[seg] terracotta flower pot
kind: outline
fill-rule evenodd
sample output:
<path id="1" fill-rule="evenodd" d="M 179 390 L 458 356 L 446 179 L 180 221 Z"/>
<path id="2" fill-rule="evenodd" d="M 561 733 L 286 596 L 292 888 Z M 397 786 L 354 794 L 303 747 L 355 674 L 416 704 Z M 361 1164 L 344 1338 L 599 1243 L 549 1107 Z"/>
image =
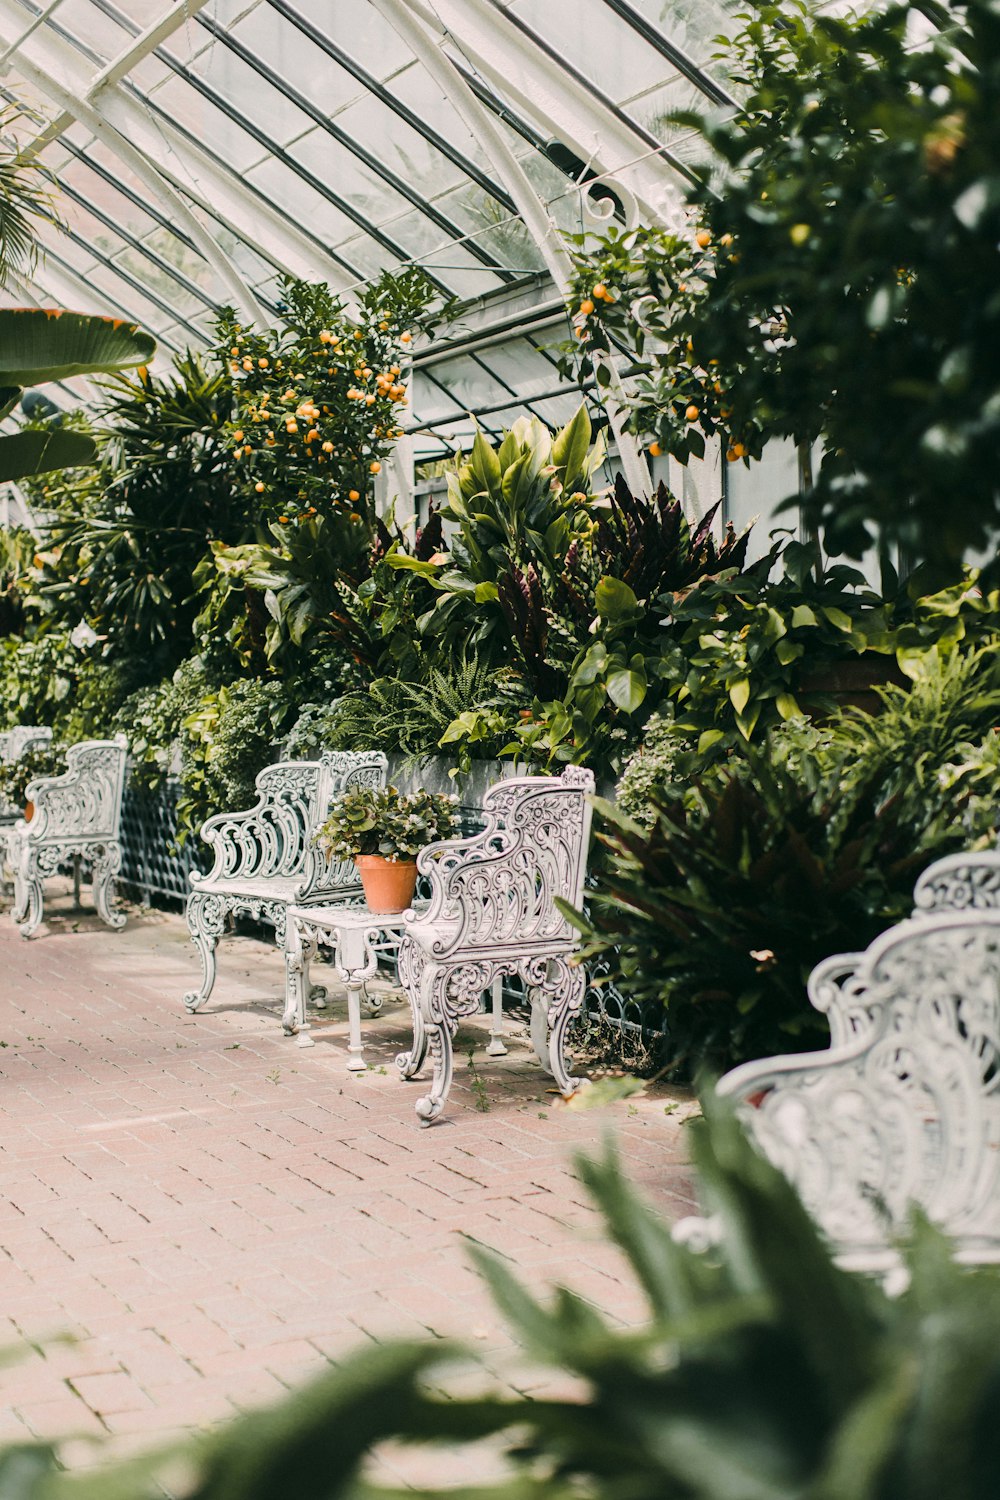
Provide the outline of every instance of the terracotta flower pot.
<path id="1" fill-rule="evenodd" d="M 382 914 L 399 913 L 411 905 L 416 885 L 417 867 L 415 861 L 389 860 L 380 855 L 359 855 L 354 860 L 360 875 L 368 907 L 371 912 Z"/>

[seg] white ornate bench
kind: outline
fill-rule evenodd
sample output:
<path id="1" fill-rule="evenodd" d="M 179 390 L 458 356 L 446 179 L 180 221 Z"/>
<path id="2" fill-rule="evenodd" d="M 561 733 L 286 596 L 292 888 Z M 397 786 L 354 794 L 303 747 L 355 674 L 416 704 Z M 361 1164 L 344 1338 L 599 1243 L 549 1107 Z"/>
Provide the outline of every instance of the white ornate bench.
<path id="1" fill-rule="evenodd" d="M 578 908 L 582 900 L 592 812 L 593 773 L 571 765 L 558 777 L 511 778 L 491 787 L 484 799 L 485 828 L 471 837 L 428 845 L 418 856 L 418 872 L 430 882 L 429 906 L 408 912 L 399 952 L 399 975 L 410 1000 L 414 1029 L 413 1049 L 396 1059 L 404 1079 L 420 1071 L 429 1045 L 434 1069 L 430 1092 L 415 1103 L 421 1124 L 430 1125 L 442 1112 L 452 1083 L 452 1041 L 460 1018 L 478 1008 L 482 995 L 504 976 L 519 975 L 532 1000 L 532 1040 L 540 1061 L 549 1068 L 562 1094 L 569 1095 L 584 1081 L 569 1076 L 564 1053 L 566 1030 L 584 1001 L 586 971 L 572 961 L 577 945 L 576 934 L 555 903 L 558 897 Z"/>
<path id="2" fill-rule="evenodd" d="M 102 920 L 113 929 L 125 926 L 125 915 L 111 907 L 113 883 L 121 864 L 119 830 L 127 748 L 126 738 L 121 735 L 110 741 L 85 741 L 68 748 L 66 772 L 58 776 L 41 778 L 29 783 L 26 794 L 34 809 L 30 822 L 21 817 L 7 832 L 7 856 L 14 875 L 13 919 L 24 937 L 30 937 L 43 918 L 43 881 L 65 863 L 73 863 L 78 897 L 80 862 L 91 864 L 95 905 Z"/>
<path id="3" fill-rule="evenodd" d="M 353 862 L 327 862 L 312 840 L 332 800 L 351 788 L 385 785 L 387 760 L 382 753 L 327 752 L 317 761 L 283 761 L 263 769 L 256 778 L 258 800 L 251 810 L 217 815 L 205 821 L 200 834 L 214 849 L 214 864 L 206 875 L 191 874 L 192 891 L 187 900 L 187 925 L 202 959 L 203 978 L 200 988 L 185 994 L 184 1004 L 193 1013 L 209 999 L 216 977 L 216 946 L 231 916 L 244 915 L 273 926 L 277 946 L 284 948 L 288 907 L 360 898 L 361 886 Z"/>
<path id="4" fill-rule="evenodd" d="M 892 1241 L 905 1230 L 911 1205 L 916 1204 L 953 1239 L 958 1259 L 975 1263 L 1000 1262 L 1000 853 L 950 856 L 933 864 L 917 882 L 915 914 L 878 937 L 864 953 L 833 956 L 816 967 L 807 986 L 811 1002 L 830 1017 L 830 1050 L 749 1062 L 726 1075 L 717 1086 L 721 1095 L 731 1097 L 746 1128 L 767 1156 L 787 1174 L 830 1241 L 840 1264 L 852 1269 L 889 1272 L 899 1263 Z"/>
<path id="5" fill-rule="evenodd" d="M 21 759 L 28 751 L 51 742 L 52 736 L 52 728 L 41 726 L 16 726 L 9 730 L 0 732 L 0 764 L 10 765 Z M 0 824 L 6 825 L 15 821 L 22 814 L 22 808 L 0 796 Z"/>

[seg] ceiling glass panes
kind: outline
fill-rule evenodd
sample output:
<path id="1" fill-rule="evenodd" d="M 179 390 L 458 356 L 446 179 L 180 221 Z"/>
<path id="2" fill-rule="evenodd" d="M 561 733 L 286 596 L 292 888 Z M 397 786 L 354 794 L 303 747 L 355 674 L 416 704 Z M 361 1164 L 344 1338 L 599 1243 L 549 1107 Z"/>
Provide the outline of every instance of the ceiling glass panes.
<path id="1" fill-rule="evenodd" d="M 635 164 L 676 200 L 681 179 L 675 166 L 691 149 L 668 117 L 677 107 L 719 107 L 725 80 L 712 58 L 714 35 L 728 26 L 737 0 L 422 0 L 176 0 L 0 0 L 0 52 L 11 52 L 0 90 L 33 106 L 38 122 L 21 126 L 21 139 L 37 134 L 40 158 L 61 182 L 63 229 L 44 230 L 45 256 L 26 291 L 42 301 L 118 310 L 147 324 L 165 353 L 208 341 L 218 308 L 233 303 L 274 316 L 283 273 L 328 281 L 346 296 L 382 271 L 415 262 L 462 305 L 451 341 L 510 323 L 513 308 L 529 323 L 558 304 L 538 226 L 528 229 L 517 207 L 526 200 L 562 232 L 581 229 L 589 152 L 612 139 L 622 171 Z M 576 400 L 538 339 L 512 335 L 432 361 L 417 376 L 413 423 L 425 452 L 442 451 L 469 435 L 475 415 L 491 430 L 527 407 L 550 420 L 564 420 Z"/>

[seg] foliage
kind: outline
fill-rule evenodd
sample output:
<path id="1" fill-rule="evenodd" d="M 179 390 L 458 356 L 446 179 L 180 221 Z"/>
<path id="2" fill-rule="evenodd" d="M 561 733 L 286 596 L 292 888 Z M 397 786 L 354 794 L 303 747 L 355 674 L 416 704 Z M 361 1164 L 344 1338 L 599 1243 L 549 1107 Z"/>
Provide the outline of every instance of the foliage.
<path id="1" fill-rule="evenodd" d="M 656 793 L 668 785 L 687 783 L 685 760 L 690 760 L 690 742 L 677 733 L 672 718 L 655 713 L 646 723 L 641 743 L 626 763 L 615 790 L 615 802 L 623 814 L 644 829 L 651 829 L 656 820 Z"/>
<path id="2" fill-rule="evenodd" d="M 399 409 L 408 399 L 401 365 L 407 361 L 414 330 L 429 331 L 447 308 L 430 315 L 433 286 L 421 270 L 410 266 L 396 273 L 385 273 L 362 293 L 355 317 L 326 286 L 283 278 L 280 329 L 245 329 L 231 308 L 220 318 L 218 356 L 228 366 L 235 389 L 235 409 L 226 433 L 241 488 L 263 516 L 286 525 L 317 515 L 371 511 L 373 481 L 398 434 Z"/>
<path id="3" fill-rule="evenodd" d="M 323 645 L 368 666 L 377 653 L 351 604 L 370 569 L 371 532 L 360 516 L 331 514 L 305 518 L 294 526 L 271 521 L 267 529 L 269 541 L 249 542 L 233 548 L 214 543 L 196 575 L 203 598 L 195 629 L 204 650 L 225 639 L 227 650 L 245 667 L 287 666 L 308 650 Z"/>
<path id="4" fill-rule="evenodd" d="M 579 270 L 577 293 L 605 275 L 613 302 L 581 295 L 593 309 L 576 317 L 594 345 L 612 336 L 636 346 L 646 321 L 659 354 L 639 356 L 645 375 L 635 422 L 683 457 L 685 441 L 672 381 L 697 410 L 691 424 L 710 434 L 724 410 L 733 457 L 755 456 L 768 436 L 823 442 L 822 464 L 804 503 L 831 548 L 860 556 L 878 534 L 953 575 L 967 549 L 987 546 L 1000 518 L 993 462 L 1000 427 L 999 300 L 1000 20 L 992 0 L 942 0 L 917 46 L 912 45 L 910 4 L 866 8 L 860 16 L 821 11 L 798 0 L 757 5 L 722 54 L 743 99 L 735 115 L 691 116 L 725 170 L 725 191 L 717 193 L 717 174 L 706 168 L 690 194 L 699 219 L 692 232 L 697 250 L 663 236 L 616 236 Z M 692 261 L 697 277 L 678 295 Z"/>
<path id="5" fill-rule="evenodd" d="M 695 335 L 703 345 L 701 330 L 719 251 L 730 253 L 729 241 L 712 250 L 700 246 L 696 235 L 682 235 L 655 225 L 625 230 L 613 225 L 596 244 L 592 236 L 577 237 L 570 296 L 576 339 L 563 347 L 562 369 L 606 387 L 610 378 L 607 356 L 627 358 L 631 373 L 623 398 L 629 430 L 649 441 L 651 454 L 669 453 L 683 463 L 705 457 L 707 440 L 719 436 L 730 460 L 759 455 L 765 437 L 757 410 L 741 408 L 734 416 L 734 394 L 744 373 L 738 359 L 723 367 L 711 352 L 701 362 L 695 358 Z"/>
<path id="6" fill-rule="evenodd" d="M 841 565 L 829 567 L 816 578 L 814 569 L 819 550 L 811 544 L 778 541 L 767 555 L 741 574 L 731 573 L 703 580 L 672 605 L 672 628 L 658 667 L 675 708 L 678 731 L 698 737 L 699 752 L 716 754 L 760 737 L 766 730 L 818 704 L 823 692 L 810 691 L 810 681 L 832 664 L 872 651 L 890 655 L 895 644 L 890 609 L 859 572 Z M 778 562 L 781 571 L 770 577 Z"/>
<path id="7" fill-rule="evenodd" d="M 6 286 L 13 273 L 34 270 L 38 253 L 36 226 L 38 222 L 58 223 L 53 194 L 53 178 L 37 154 L 27 154 L 17 145 L 14 134 L 20 121 L 25 120 L 37 130 L 38 118 L 17 103 L 8 103 L 0 111 L 0 275 L 0 285 Z"/>
<path id="8" fill-rule="evenodd" d="M 903 1248 L 907 1291 L 891 1298 L 879 1284 L 838 1268 L 788 1181 L 748 1145 L 728 1110 L 706 1095 L 703 1117 L 688 1129 L 703 1201 L 719 1222 L 719 1246 L 707 1257 L 673 1241 L 668 1225 L 636 1194 L 610 1144 L 601 1156 L 577 1159 L 577 1171 L 642 1296 L 642 1321 L 625 1329 L 565 1284 L 542 1298 L 526 1289 L 502 1259 L 473 1245 L 471 1253 L 528 1362 L 535 1387 L 557 1381 L 561 1393 L 509 1394 L 487 1380 L 475 1394 L 452 1388 L 456 1359 L 479 1363 L 472 1351 L 447 1341 L 392 1342 L 358 1351 L 277 1407 L 256 1412 L 185 1446 L 183 1478 L 170 1480 L 176 1500 L 393 1499 L 404 1492 L 381 1484 L 368 1462 L 388 1440 L 405 1447 L 465 1448 L 469 1463 L 484 1438 L 506 1453 L 511 1468 L 497 1480 L 461 1489 L 405 1490 L 407 1494 L 489 1500 L 624 1500 L 664 1494 L 683 1500 L 821 1500 L 983 1500 L 1000 1488 L 1000 1467 L 994 1435 L 1000 1364 L 1000 1282 L 994 1269 L 957 1266 L 943 1237 L 919 1215 Z M 164 1462 L 154 1458 L 99 1467 L 92 1475 L 59 1473 L 53 1444 L 9 1447 L 0 1458 L 0 1484 L 17 1478 L 19 1500 L 147 1500 L 162 1492 Z"/>
<path id="9" fill-rule="evenodd" d="M 26 529 L 0 528 L 0 638 L 23 633 L 26 623 L 26 597 L 33 587 L 32 567 L 37 545 L 34 538 Z"/>
<path id="10" fill-rule="evenodd" d="M 0 807 L 5 803 L 18 807 L 24 804 L 26 790 L 30 782 L 42 777 L 51 777 L 65 770 L 65 748 L 50 743 L 27 749 L 18 759 L 8 762 L 0 761 Z"/>
<path id="11" fill-rule="evenodd" d="M 274 759 L 274 749 L 290 719 L 291 707 L 284 684 L 276 680 L 243 679 L 203 692 L 196 707 L 182 722 L 182 794 L 177 805 L 182 838 L 213 813 L 252 806 L 256 774 Z"/>
<path id="12" fill-rule="evenodd" d="M 130 782 L 149 791 L 156 791 L 171 772 L 189 770 L 195 743 L 189 739 L 185 745 L 184 722 L 201 706 L 203 698 L 213 690 L 202 660 L 196 658 L 182 664 L 170 679 L 140 688 L 126 697 L 111 722 L 109 733 L 125 733 L 129 743 Z M 184 747 L 188 753 L 186 766 L 182 757 Z"/>
<path id="13" fill-rule="evenodd" d="M 449 476 L 449 501 L 439 514 L 448 527 L 436 552 L 422 561 L 396 543 L 385 555 L 390 568 L 425 579 L 438 598 L 415 623 L 424 644 L 453 652 L 464 644 L 485 662 L 508 666 L 521 681 L 526 704 L 504 750 L 540 761 L 615 762 L 663 691 L 659 666 L 664 647 L 663 616 L 700 577 L 742 567 L 747 539 L 728 530 L 719 544 L 713 538 L 714 509 L 691 529 L 678 502 L 662 485 L 651 499 L 632 495 L 620 478 L 607 498 L 592 491 L 603 448 L 593 443 L 589 419 L 583 406 L 561 432 L 551 436 L 536 422 L 517 422 L 497 449 L 478 434 L 467 462 Z M 489 741 L 500 735 L 500 722 L 481 716 L 457 725 L 444 743 L 458 743 L 467 732 Z"/>
<path id="14" fill-rule="evenodd" d="M 686 1070 L 704 1057 L 721 1064 L 825 1041 L 825 1022 L 806 1005 L 805 979 L 821 957 L 862 947 L 910 909 L 912 888 L 919 871 L 943 853 L 992 841 L 996 827 L 994 726 L 1000 713 L 1000 670 L 995 649 L 966 657 L 932 652 L 911 694 L 888 688 L 880 717 L 850 711 L 822 730 L 797 719 L 767 735 L 760 747 L 707 772 L 689 788 L 671 779 L 644 789 L 641 825 L 610 804 L 603 804 L 605 863 L 588 915 L 575 914 L 589 957 L 606 959 L 630 996 L 660 999 L 665 1006 L 676 1058 Z"/>
<path id="15" fill-rule="evenodd" d="M 110 382 L 110 395 L 100 415 L 109 432 L 103 441 L 101 473 L 32 488 L 38 504 L 54 514 L 45 543 L 54 553 L 43 572 L 42 590 L 64 615 L 85 618 L 105 640 L 107 656 L 142 659 L 148 681 L 169 674 L 191 650 L 196 609 L 191 577 L 211 544 L 238 543 L 252 533 L 253 515 L 236 491 L 223 432 L 233 400 L 227 375 L 208 371 L 195 354 L 176 358 L 171 376 L 155 378 L 146 371 Z"/>
<path id="16" fill-rule="evenodd" d="M 423 576 L 437 596 L 417 623 L 418 630 L 449 650 L 457 637 L 486 660 L 510 659 L 510 632 L 516 611 L 515 592 L 553 582 L 575 556 L 572 545 L 591 530 L 595 478 L 605 455 L 602 440 L 593 443 L 590 420 L 582 404 L 569 423 L 554 435 L 536 419 L 519 419 L 496 448 L 478 432 L 467 461 L 447 475 L 449 498 L 439 514 L 446 527 L 439 549 L 424 559 L 409 555 L 398 545 L 385 555 L 389 567 Z M 517 659 L 528 679 L 548 669 L 529 628 L 519 631 L 513 644 Z M 550 611 L 545 623 L 551 655 L 572 659 L 574 636 L 559 614 Z"/>
<path id="17" fill-rule="evenodd" d="M 414 761 L 426 760 L 440 748 L 455 757 L 457 772 L 469 770 L 473 751 L 479 759 L 495 756 L 509 739 L 516 717 L 515 685 L 499 682 L 497 674 L 473 656 L 427 669 L 424 678 L 409 681 L 401 677 L 375 679 L 363 692 L 350 693 L 341 699 L 331 716 L 330 743 L 344 749 L 377 749 L 400 753 Z"/>
<path id="18" fill-rule="evenodd" d="M 74 643 L 75 632 L 52 628 L 25 639 L 13 636 L 0 640 L 0 716 L 7 728 L 25 723 L 52 726 L 56 740 L 68 744 L 87 737 L 103 738 L 115 711 L 132 686 L 129 666 L 106 664 L 90 646 Z"/>
<path id="19" fill-rule="evenodd" d="M 329 860 L 352 860 L 358 856 L 376 854 L 392 860 L 412 860 L 426 845 L 451 836 L 456 830 L 455 797 L 421 790 L 405 794 L 393 786 L 381 788 L 360 788 L 349 791 L 337 799 L 315 838 Z"/>

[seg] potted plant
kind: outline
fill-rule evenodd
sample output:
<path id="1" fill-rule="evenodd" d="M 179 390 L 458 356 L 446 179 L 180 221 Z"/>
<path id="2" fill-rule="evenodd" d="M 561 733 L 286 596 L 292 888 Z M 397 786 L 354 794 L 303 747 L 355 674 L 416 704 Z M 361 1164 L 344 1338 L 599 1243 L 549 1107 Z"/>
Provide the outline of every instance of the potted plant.
<path id="1" fill-rule="evenodd" d="M 456 797 L 420 790 L 403 794 L 393 786 L 381 788 L 361 788 L 348 792 L 337 800 L 315 838 L 329 860 L 353 860 L 358 869 L 369 908 L 374 913 L 395 913 L 405 910 L 412 901 L 417 875 L 416 856 L 422 848 L 453 833 L 456 827 Z"/>

